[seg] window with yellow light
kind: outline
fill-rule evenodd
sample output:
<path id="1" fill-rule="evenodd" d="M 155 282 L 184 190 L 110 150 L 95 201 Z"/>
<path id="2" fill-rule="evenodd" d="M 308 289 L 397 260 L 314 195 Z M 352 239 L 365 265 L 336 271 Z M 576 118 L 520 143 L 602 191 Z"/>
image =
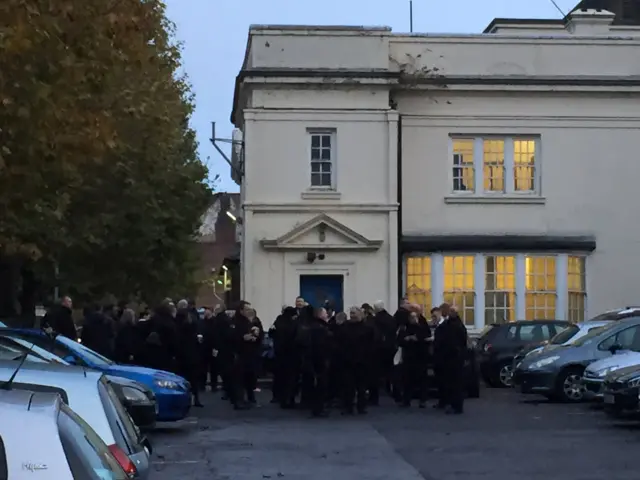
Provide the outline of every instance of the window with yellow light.
<path id="1" fill-rule="evenodd" d="M 526 320 L 547 319 L 555 319 L 556 315 L 556 302 L 557 298 L 556 287 L 556 258 L 553 256 L 525 256 L 526 308 Z"/>
<path id="2" fill-rule="evenodd" d="M 473 326 L 475 321 L 475 305 L 474 256 L 445 256 L 443 260 L 444 284 L 444 291 L 443 293 L 444 301 L 456 307 L 461 318 L 467 326 Z"/>
<path id="3" fill-rule="evenodd" d="M 585 320 L 586 300 L 586 277 L 585 272 L 586 258 L 581 256 L 568 256 L 568 304 L 567 319 L 572 322 L 577 323 Z"/>
<path id="4" fill-rule="evenodd" d="M 418 304 L 423 306 L 425 312 L 429 312 L 432 307 L 431 276 L 431 258 L 427 256 L 422 257 L 409 257 L 406 261 L 406 283 L 407 287 L 406 294 L 409 302 Z"/>
<path id="5" fill-rule="evenodd" d="M 485 324 L 496 323 L 506 323 L 516 320 L 516 260 L 515 256 L 485 256 Z"/>

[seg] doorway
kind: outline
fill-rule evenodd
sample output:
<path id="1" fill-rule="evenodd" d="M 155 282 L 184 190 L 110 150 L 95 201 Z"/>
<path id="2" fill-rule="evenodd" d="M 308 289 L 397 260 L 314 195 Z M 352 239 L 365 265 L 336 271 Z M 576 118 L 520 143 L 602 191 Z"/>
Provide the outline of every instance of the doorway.
<path id="1" fill-rule="evenodd" d="M 343 275 L 300 275 L 300 296 L 304 298 L 310 305 L 316 308 L 324 305 L 327 301 L 332 305 L 336 312 L 343 312 L 343 287 L 344 279 Z"/>

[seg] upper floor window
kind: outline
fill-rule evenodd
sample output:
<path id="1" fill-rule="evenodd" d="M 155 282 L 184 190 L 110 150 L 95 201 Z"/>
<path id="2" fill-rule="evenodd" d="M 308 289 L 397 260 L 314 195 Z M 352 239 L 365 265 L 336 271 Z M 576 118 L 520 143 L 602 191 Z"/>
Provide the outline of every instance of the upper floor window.
<path id="1" fill-rule="evenodd" d="M 452 137 L 452 164 L 453 192 L 459 194 L 493 195 L 498 194 L 539 194 L 539 138 L 514 136 L 510 137 L 494 136 L 485 137 Z"/>
<path id="2" fill-rule="evenodd" d="M 312 188 L 330 189 L 334 188 L 335 178 L 335 132 L 330 130 L 309 130 L 310 152 L 310 184 Z"/>

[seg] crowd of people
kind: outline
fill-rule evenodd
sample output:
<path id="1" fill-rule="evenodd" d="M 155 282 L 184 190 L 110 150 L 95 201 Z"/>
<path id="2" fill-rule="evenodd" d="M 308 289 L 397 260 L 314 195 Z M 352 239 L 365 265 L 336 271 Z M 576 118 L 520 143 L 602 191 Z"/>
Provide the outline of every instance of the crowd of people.
<path id="1" fill-rule="evenodd" d="M 152 311 L 138 314 L 124 305 L 85 308 L 81 338 L 84 345 L 117 362 L 135 364 L 177 373 L 190 381 L 195 406 L 201 406 L 200 393 L 206 389 L 208 379 L 212 390 L 222 389 L 224 398 L 237 410 L 248 409 L 257 404 L 258 378 L 262 374 L 265 337 L 273 342 L 272 377 L 272 401 L 284 409 L 308 409 L 313 416 L 324 417 L 336 406 L 346 415 L 367 413 L 367 407 L 379 405 L 381 392 L 388 392 L 400 407 L 410 407 L 415 398 L 420 408 L 425 408 L 432 388 L 438 392 L 434 407 L 456 414 L 463 413 L 463 374 L 467 343 L 466 328 L 453 307 L 447 304 L 432 309 L 428 321 L 420 306 L 403 299 L 397 312 L 392 316 L 381 301 L 351 308 L 346 312 L 334 312 L 329 304 L 314 308 L 299 296 L 293 306 L 285 306 L 267 333 L 250 303 L 241 301 L 231 315 L 223 304 L 200 313 L 192 302 L 181 300 L 175 304 L 168 298 Z M 42 322 L 43 327 L 75 339 L 76 333 L 71 315 L 71 299 L 65 296 L 59 309 L 49 312 Z M 430 363 L 434 370 L 433 385 L 427 371 Z"/>

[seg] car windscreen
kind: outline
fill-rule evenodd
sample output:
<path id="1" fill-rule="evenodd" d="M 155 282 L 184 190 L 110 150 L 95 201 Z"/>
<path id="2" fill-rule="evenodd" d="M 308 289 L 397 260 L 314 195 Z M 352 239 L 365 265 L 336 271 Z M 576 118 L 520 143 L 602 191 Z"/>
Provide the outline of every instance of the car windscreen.
<path id="1" fill-rule="evenodd" d="M 114 364 L 114 362 L 105 357 L 90 349 L 78 342 L 76 342 L 66 337 L 58 336 L 56 340 L 71 349 L 80 352 L 79 354 L 81 355 L 91 363 L 100 366 L 106 367 Z"/>
<path id="2" fill-rule="evenodd" d="M 618 326 L 617 322 L 610 325 L 608 325 L 591 329 L 588 333 L 575 341 L 570 345 L 577 346 L 581 346 L 591 342 L 595 339 L 599 338 L 604 332 L 612 329 Z"/>
<path id="3" fill-rule="evenodd" d="M 564 344 L 577 334 L 580 330 L 580 328 L 574 325 L 571 325 L 557 334 L 549 340 L 549 344 L 558 345 Z"/>
<path id="4" fill-rule="evenodd" d="M 127 476 L 104 443 L 90 426 L 69 408 L 65 405 L 61 404 L 58 420 L 59 435 L 66 458 L 74 478 L 92 480 L 127 480 Z"/>
<path id="5" fill-rule="evenodd" d="M 68 363 L 56 355 L 28 341 L 18 337 L 6 337 L 0 336 L 0 346 L 5 346 L 17 349 L 23 353 L 28 351 L 29 353 L 28 361 L 42 362 L 49 363 L 53 362 L 68 365 Z"/>

